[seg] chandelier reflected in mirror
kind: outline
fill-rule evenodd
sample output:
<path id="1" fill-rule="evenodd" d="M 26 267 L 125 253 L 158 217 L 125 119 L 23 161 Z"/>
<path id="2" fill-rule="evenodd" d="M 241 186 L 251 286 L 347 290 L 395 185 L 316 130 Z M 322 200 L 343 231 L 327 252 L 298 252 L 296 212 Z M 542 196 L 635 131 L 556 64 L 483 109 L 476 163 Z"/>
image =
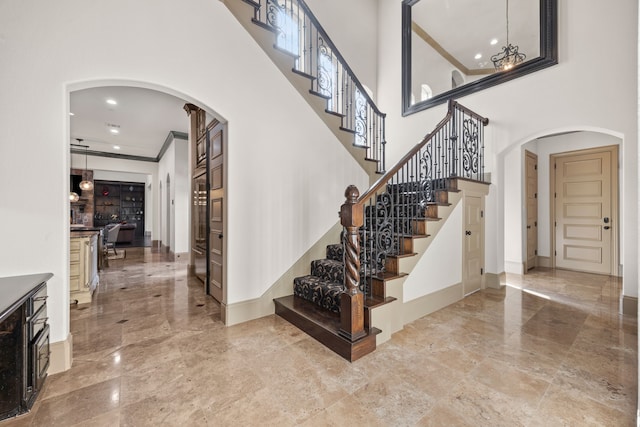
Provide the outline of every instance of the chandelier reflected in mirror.
<path id="1" fill-rule="evenodd" d="M 506 71 L 521 63 L 526 59 L 526 55 L 518 51 L 518 46 L 512 45 L 509 41 L 509 0 L 506 0 L 506 45 L 502 47 L 502 50 L 498 53 L 492 56 L 491 59 L 497 72 Z"/>

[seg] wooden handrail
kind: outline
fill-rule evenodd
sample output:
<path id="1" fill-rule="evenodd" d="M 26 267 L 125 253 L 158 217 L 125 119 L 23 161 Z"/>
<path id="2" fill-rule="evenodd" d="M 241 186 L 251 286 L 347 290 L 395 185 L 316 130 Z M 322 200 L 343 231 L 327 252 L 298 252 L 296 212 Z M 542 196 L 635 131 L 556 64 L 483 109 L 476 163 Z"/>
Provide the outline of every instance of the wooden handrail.
<path id="1" fill-rule="evenodd" d="M 449 100 L 448 105 L 448 110 L 446 115 L 438 124 L 433 131 L 429 133 L 412 149 L 404 156 L 390 169 L 381 177 L 364 193 L 358 199 L 357 203 L 362 205 L 379 191 L 403 166 L 431 140 L 432 136 L 438 133 L 449 121 L 453 115 L 455 109 L 458 108 L 471 116 L 481 121 L 485 125 L 489 124 L 489 119 L 481 116 L 469 109 L 459 104 L 457 101 Z"/>
<path id="2" fill-rule="evenodd" d="M 294 59 L 294 67 L 293 71 L 310 78 L 310 93 L 326 99 L 326 112 L 340 117 L 342 123 L 339 129 L 353 133 L 353 146 L 366 149 L 365 159 L 377 161 L 377 172 L 382 173 L 386 170 L 385 159 L 385 120 L 386 114 L 380 110 L 325 30 L 304 0 L 243 0 L 254 7 L 254 22 L 273 31 L 276 37 L 276 48 L 291 54 Z"/>
<path id="3" fill-rule="evenodd" d="M 405 191 L 418 191 L 417 184 L 426 186 L 419 191 L 433 191 L 433 182 L 445 191 L 447 187 L 446 181 L 450 178 L 460 177 L 456 147 L 463 149 L 458 143 L 458 132 L 463 132 L 464 151 L 461 165 L 463 174 L 467 173 L 477 179 L 483 179 L 482 155 L 483 151 L 482 132 L 478 132 L 477 127 L 486 126 L 490 121 L 454 101 L 450 99 L 447 113 L 432 132 L 428 134 L 365 192 L 360 196 L 356 186 L 349 186 L 345 192 L 346 202 L 341 206 L 340 216 L 343 227 L 344 261 L 344 289 L 341 295 L 341 335 L 353 341 L 363 335 L 362 320 L 364 316 L 363 294 L 360 290 L 361 260 L 367 270 L 376 275 L 384 271 L 386 256 L 394 246 L 403 247 L 400 242 L 409 231 L 404 228 L 393 231 L 394 221 L 414 221 L 409 217 L 401 215 L 390 221 L 384 212 L 384 202 L 372 209 L 377 217 L 378 208 L 383 210 L 381 217 L 386 219 L 381 224 L 381 232 L 388 233 L 390 225 L 392 235 L 385 234 L 388 247 L 375 247 L 376 254 L 384 254 L 382 259 L 372 255 L 375 249 L 366 247 L 361 248 L 361 227 L 365 225 L 364 235 L 366 240 L 367 232 L 364 215 L 367 210 L 375 205 L 376 198 L 385 191 L 393 192 L 385 187 L 391 183 L 396 195 L 403 189 L 399 186 L 405 186 Z M 419 177 L 411 176 L 409 181 L 404 180 L 394 183 L 394 178 L 413 161 L 423 153 L 419 161 L 429 165 L 433 150 L 442 150 L 448 154 L 441 156 L 445 166 L 449 165 L 452 169 L 438 170 L 436 175 L 426 170 Z M 427 195 L 426 193 L 415 199 L 416 209 L 425 209 L 425 202 L 434 201 L 434 193 Z M 370 287 L 372 275 L 364 271 Z M 391 195 L 387 200 L 396 200 L 397 196 Z M 376 230 L 369 230 L 369 238 Z M 397 254 L 401 254 L 403 249 L 398 249 Z M 447 144 L 445 148 L 441 147 L 443 142 Z M 364 206 L 372 200 L 372 205 Z M 422 218 L 421 214 L 413 218 Z M 369 217 L 370 223 L 376 223 Z M 418 235 L 424 235 L 424 229 Z M 364 250 L 364 259 L 360 256 Z M 410 208 L 404 212 L 412 212 Z"/>
<path id="4" fill-rule="evenodd" d="M 345 70 L 348 72 L 358 88 L 376 114 L 377 114 L 384 118 L 386 117 L 386 113 L 380 111 L 375 103 L 371 98 L 362 85 L 355 74 L 350 67 L 347 62 L 338 50 L 332 41 L 329 36 L 304 0 L 297 0 L 297 1 L 318 31 L 323 37 L 325 41 L 330 47 L 332 52 L 341 63 Z"/>

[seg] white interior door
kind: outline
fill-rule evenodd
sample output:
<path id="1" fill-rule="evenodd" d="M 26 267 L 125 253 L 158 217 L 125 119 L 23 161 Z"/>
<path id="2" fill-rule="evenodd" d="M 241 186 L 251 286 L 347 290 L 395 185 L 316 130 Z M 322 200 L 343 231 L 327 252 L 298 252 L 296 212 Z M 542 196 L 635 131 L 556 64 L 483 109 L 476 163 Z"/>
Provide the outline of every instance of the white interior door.
<path id="1" fill-rule="evenodd" d="M 538 192 L 537 155 L 525 150 L 526 170 L 526 214 L 527 218 L 526 225 L 526 242 L 527 252 L 526 271 L 537 266 L 538 232 L 538 218 L 537 214 L 538 208 L 538 201 L 537 196 Z"/>
<path id="2" fill-rule="evenodd" d="M 482 205 L 482 201 L 481 197 L 473 196 L 464 196 L 464 239 L 463 268 L 463 287 L 465 296 L 481 289 L 483 267 L 484 263 L 484 240 L 482 223 L 483 219 Z"/>
<path id="3" fill-rule="evenodd" d="M 615 171 L 612 165 L 612 150 L 597 151 L 589 150 L 588 152 L 555 157 L 555 267 L 604 274 L 612 274 L 613 211 L 612 206 L 612 175 Z"/>

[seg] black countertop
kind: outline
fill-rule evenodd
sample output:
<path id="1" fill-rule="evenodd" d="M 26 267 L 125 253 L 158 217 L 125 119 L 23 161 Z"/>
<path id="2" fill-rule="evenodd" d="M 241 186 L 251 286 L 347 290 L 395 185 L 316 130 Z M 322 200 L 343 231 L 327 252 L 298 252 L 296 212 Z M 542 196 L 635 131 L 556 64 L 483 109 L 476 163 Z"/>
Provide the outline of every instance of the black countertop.
<path id="1" fill-rule="evenodd" d="M 70 227 L 70 231 L 73 232 L 93 231 L 100 231 L 104 228 L 98 227 Z"/>
<path id="2" fill-rule="evenodd" d="M 54 275 L 51 273 L 35 274 L 0 278 L 0 321 L 1 321 L 29 298 L 32 293 L 40 284 L 49 280 Z"/>

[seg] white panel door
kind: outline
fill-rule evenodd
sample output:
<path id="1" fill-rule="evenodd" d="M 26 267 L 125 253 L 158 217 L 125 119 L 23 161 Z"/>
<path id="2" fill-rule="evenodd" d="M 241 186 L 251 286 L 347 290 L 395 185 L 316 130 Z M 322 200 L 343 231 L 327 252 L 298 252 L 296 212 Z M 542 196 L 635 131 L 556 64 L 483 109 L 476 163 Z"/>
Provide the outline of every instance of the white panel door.
<path id="1" fill-rule="evenodd" d="M 484 240 L 482 222 L 483 218 L 481 197 L 471 196 L 465 196 L 464 201 L 464 224 L 465 228 L 464 232 L 463 275 L 463 282 L 464 294 L 466 295 L 480 290 L 482 281 L 482 271 L 484 263 Z"/>
<path id="2" fill-rule="evenodd" d="M 555 164 L 555 263 L 556 267 L 604 274 L 611 274 L 612 216 L 612 182 L 611 151 L 603 151 L 557 157 Z"/>
<path id="3" fill-rule="evenodd" d="M 526 227 L 526 240 L 527 254 L 526 271 L 537 266 L 537 250 L 538 218 L 537 214 L 538 208 L 538 201 L 537 196 L 538 190 L 537 155 L 525 150 L 526 164 L 526 212 L 527 216 Z"/>

